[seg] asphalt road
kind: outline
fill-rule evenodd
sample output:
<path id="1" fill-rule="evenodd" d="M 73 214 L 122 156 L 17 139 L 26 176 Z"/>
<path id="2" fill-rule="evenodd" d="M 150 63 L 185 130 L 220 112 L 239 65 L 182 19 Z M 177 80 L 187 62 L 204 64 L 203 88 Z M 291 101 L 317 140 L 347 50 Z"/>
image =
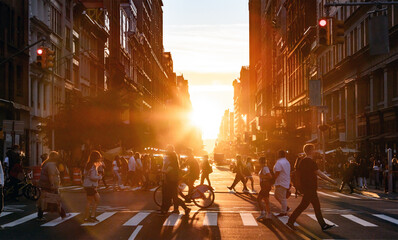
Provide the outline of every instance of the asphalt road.
<path id="1" fill-rule="evenodd" d="M 62 196 L 64 203 L 71 216 L 62 222 L 57 214 L 50 213 L 45 215 L 46 221 L 40 222 L 36 220 L 36 214 L 35 203 L 22 199 L 18 202 L 7 202 L 4 212 L 0 215 L 0 224 L 3 228 L 0 232 L 0 239 L 112 239 L 285 239 L 398 239 L 398 206 L 397 201 L 385 200 L 359 195 L 339 194 L 333 187 L 323 184 L 319 190 L 319 195 L 324 218 L 338 226 L 326 232 L 322 232 L 314 217 L 314 213 L 311 205 L 299 218 L 296 232 L 289 230 L 283 223 L 287 218 L 274 218 L 270 220 L 258 222 L 254 219 L 259 215 L 255 199 L 257 194 L 248 194 L 229 192 L 226 186 L 231 184 L 234 175 L 225 167 L 217 167 L 211 175 L 212 184 L 216 191 L 216 200 L 212 207 L 202 210 L 191 204 L 192 211 L 189 216 L 184 216 L 181 208 L 181 215 L 173 214 L 162 216 L 154 212 L 158 209 L 152 199 L 153 192 L 133 189 L 117 192 L 100 187 L 101 200 L 97 217 L 101 222 L 91 226 L 83 225 L 83 215 L 85 200 L 85 193 L 79 185 L 62 188 Z M 288 201 L 288 205 L 293 209 L 299 204 L 301 198 L 292 196 Z M 275 215 L 279 213 L 279 205 L 271 195 L 272 210 Z M 260 190 L 256 179 L 255 189 Z M 242 186 L 238 185 L 237 190 L 241 190 Z"/>

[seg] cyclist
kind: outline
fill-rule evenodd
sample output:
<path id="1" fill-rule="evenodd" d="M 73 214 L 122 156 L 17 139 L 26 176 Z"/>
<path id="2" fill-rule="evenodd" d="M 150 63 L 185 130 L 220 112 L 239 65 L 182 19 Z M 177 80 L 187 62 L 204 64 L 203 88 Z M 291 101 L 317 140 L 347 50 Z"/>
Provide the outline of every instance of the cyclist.
<path id="1" fill-rule="evenodd" d="M 178 196 L 179 169 L 179 165 L 176 152 L 175 154 L 174 146 L 168 145 L 166 149 L 167 153 L 165 154 L 163 163 L 163 167 L 162 171 L 164 175 L 164 181 L 162 189 L 162 205 L 160 210 L 160 214 L 166 214 L 171 206 L 171 201 L 173 201 L 174 209 L 173 213 L 179 213 L 178 207 L 181 206 L 185 210 L 185 214 L 189 216 L 191 209 L 186 206 L 185 204 Z"/>
<path id="2" fill-rule="evenodd" d="M 184 177 L 183 176 L 184 181 L 188 186 L 188 194 L 185 198 L 186 203 L 187 202 L 191 202 L 191 197 L 190 197 L 193 190 L 195 181 L 198 179 L 199 179 L 200 171 L 200 167 L 198 161 L 194 158 L 193 151 L 194 150 L 190 149 L 188 151 L 188 158 L 185 164 L 187 166 L 188 170 Z"/>

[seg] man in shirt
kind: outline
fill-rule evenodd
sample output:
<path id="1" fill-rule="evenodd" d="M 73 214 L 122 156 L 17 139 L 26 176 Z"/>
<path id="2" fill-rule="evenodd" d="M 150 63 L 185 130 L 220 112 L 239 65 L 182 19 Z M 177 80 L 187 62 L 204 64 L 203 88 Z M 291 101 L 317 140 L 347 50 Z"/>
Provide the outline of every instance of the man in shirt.
<path id="1" fill-rule="evenodd" d="M 129 184 L 131 185 L 129 186 L 134 186 L 135 182 L 136 175 L 135 177 L 135 175 L 137 166 L 136 168 L 137 163 L 133 155 L 133 152 L 130 152 L 131 157 L 130 158 L 128 162 L 128 172 L 127 176 L 126 185 Z"/>
<path id="2" fill-rule="evenodd" d="M 286 193 L 290 187 L 290 164 L 286 158 L 286 154 L 284 150 L 279 150 L 278 153 L 278 159 L 275 165 L 274 164 L 275 186 L 275 197 L 277 200 L 281 205 L 281 212 L 278 216 L 278 217 L 285 216 L 287 215 L 287 211 L 290 210 L 287 205 Z"/>
<path id="3" fill-rule="evenodd" d="M 314 209 L 317 220 L 321 227 L 323 231 L 336 226 L 326 224 L 324 220 L 322 215 L 321 210 L 319 199 L 317 195 L 317 176 L 318 176 L 325 180 L 337 185 L 337 182 L 330 178 L 318 169 L 317 165 L 314 159 L 314 154 L 315 146 L 312 144 L 306 144 L 303 148 L 306 155 L 300 162 L 297 168 L 299 175 L 302 193 L 303 193 L 303 197 L 298 207 L 294 211 L 290 217 L 286 225 L 291 229 L 295 231 L 294 223 L 298 217 L 309 205 L 311 203 Z"/>

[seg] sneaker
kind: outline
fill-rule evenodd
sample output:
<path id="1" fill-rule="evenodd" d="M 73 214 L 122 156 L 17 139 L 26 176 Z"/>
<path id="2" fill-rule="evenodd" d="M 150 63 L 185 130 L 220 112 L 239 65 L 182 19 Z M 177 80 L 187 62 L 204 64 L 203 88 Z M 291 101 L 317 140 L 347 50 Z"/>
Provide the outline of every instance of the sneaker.
<path id="1" fill-rule="evenodd" d="M 326 224 L 322 227 L 322 231 L 325 231 L 331 228 L 335 227 L 335 225 L 332 225 Z"/>
<path id="2" fill-rule="evenodd" d="M 61 215 L 62 220 L 63 219 L 70 217 L 72 215 L 70 213 L 66 213 L 65 216 L 62 217 Z"/>
<path id="3" fill-rule="evenodd" d="M 288 213 L 291 209 L 288 205 L 287 208 L 286 213 Z"/>
<path id="4" fill-rule="evenodd" d="M 84 222 L 89 223 L 95 222 L 92 220 L 94 219 L 88 218 L 84 219 Z"/>
<path id="5" fill-rule="evenodd" d="M 294 231 L 296 231 L 296 229 L 293 223 L 287 222 L 286 225 L 288 228 Z"/>
<path id="6" fill-rule="evenodd" d="M 95 222 L 99 222 L 99 220 L 95 217 L 91 217 L 89 218 Z"/>
<path id="7" fill-rule="evenodd" d="M 174 214 L 180 214 L 179 210 L 175 210 L 171 212 Z"/>
<path id="8" fill-rule="evenodd" d="M 270 213 L 268 213 L 265 218 L 268 219 L 272 219 L 272 214 Z"/>
<path id="9" fill-rule="evenodd" d="M 185 215 L 189 215 L 191 211 L 191 209 L 187 207 L 185 210 Z"/>
<path id="10" fill-rule="evenodd" d="M 260 221 L 266 218 L 266 217 L 265 213 L 262 213 L 259 217 L 255 218 L 259 221 Z"/>
<path id="11" fill-rule="evenodd" d="M 241 192 L 245 193 L 249 193 L 251 192 L 247 189 L 245 189 Z"/>
<path id="12" fill-rule="evenodd" d="M 39 217 L 35 220 L 40 221 L 45 221 L 47 219 L 45 217 L 41 217 L 40 219 Z"/>

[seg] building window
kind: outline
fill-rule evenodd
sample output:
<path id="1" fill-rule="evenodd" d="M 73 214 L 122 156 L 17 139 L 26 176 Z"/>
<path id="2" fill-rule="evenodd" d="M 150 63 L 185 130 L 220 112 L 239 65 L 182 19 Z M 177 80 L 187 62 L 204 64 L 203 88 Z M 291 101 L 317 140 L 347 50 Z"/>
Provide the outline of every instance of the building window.
<path id="1" fill-rule="evenodd" d="M 22 67 L 23 66 L 19 65 L 17 67 L 17 87 L 16 85 L 17 89 L 17 96 L 23 96 L 23 72 Z"/>
<path id="2" fill-rule="evenodd" d="M 50 29 L 51 27 L 52 31 L 59 35 L 61 35 L 61 15 L 60 11 L 59 11 L 53 6 L 51 6 L 50 24 Z"/>
<path id="3" fill-rule="evenodd" d="M 73 67 L 73 80 L 75 88 L 79 88 L 79 74 L 78 67 Z"/>
<path id="4" fill-rule="evenodd" d="M 54 67 L 55 67 L 54 72 L 59 75 L 61 74 L 61 52 L 60 48 L 59 48 L 54 45 L 53 44 L 51 49 L 55 52 Z"/>
<path id="5" fill-rule="evenodd" d="M 392 73 L 393 80 L 392 78 L 393 84 L 392 84 L 393 86 L 393 97 L 396 98 L 398 97 L 398 70 L 395 68 Z"/>
<path id="6" fill-rule="evenodd" d="M 65 63 L 65 79 L 71 81 L 71 60 L 69 59 L 67 59 Z"/>
<path id="7" fill-rule="evenodd" d="M 71 10 L 71 2 L 70 0 L 66 0 L 65 3 L 66 19 L 70 20 Z"/>
<path id="8" fill-rule="evenodd" d="M 66 49 L 70 50 L 71 48 L 71 31 L 69 27 L 66 27 L 65 30 L 65 38 L 66 40 L 65 45 Z"/>

